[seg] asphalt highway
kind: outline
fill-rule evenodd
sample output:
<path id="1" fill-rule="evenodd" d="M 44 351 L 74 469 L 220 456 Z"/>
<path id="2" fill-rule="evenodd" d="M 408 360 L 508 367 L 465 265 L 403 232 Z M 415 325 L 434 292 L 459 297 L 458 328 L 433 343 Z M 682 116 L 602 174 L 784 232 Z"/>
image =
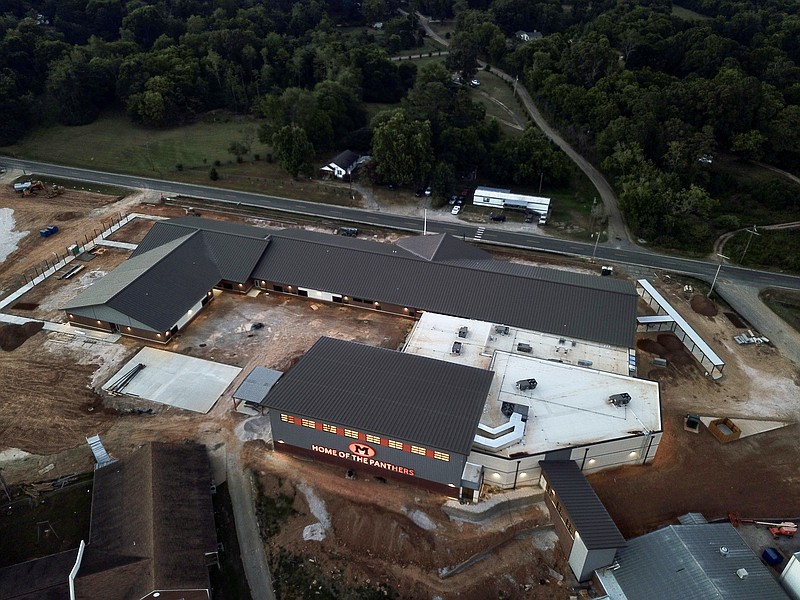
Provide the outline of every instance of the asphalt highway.
<path id="1" fill-rule="evenodd" d="M 0 165 L 38 174 L 134 189 L 150 189 L 171 195 L 176 194 L 224 203 L 234 206 L 253 207 L 308 216 L 320 217 L 348 224 L 370 225 L 412 232 L 423 232 L 423 218 L 318 203 L 220 188 L 70 167 L 0 156 Z M 480 225 L 439 221 L 434 218 L 427 218 L 428 232 L 445 233 L 484 243 L 531 250 L 585 257 L 594 257 L 598 263 L 616 263 L 691 275 L 711 282 L 717 270 L 719 263 L 661 255 L 639 248 L 631 249 L 625 241 L 616 246 L 613 241 L 597 245 L 565 240 L 517 231 L 511 231 L 504 225 L 490 222 Z M 743 268 L 725 264 L 719 273 L 720 281 L 728 281 L 758 288 L 773 287 L 800 290 L 800 277 L 778 273 Z"/>

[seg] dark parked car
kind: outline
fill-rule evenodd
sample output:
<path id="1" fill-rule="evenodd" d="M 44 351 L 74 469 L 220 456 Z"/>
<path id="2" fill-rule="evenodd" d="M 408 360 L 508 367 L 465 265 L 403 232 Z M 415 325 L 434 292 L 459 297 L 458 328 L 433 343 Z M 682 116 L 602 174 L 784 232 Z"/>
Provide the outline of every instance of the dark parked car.
<path id="1" fill-rule="evenodd" d="M 493 221 L 504 222 L 506 221 L 506 215 L 502 213 L 491 213 L 489 218 Z"/>
<path id="2" fill-rule="evenodd" d="M 535 217 L 534 213 L 527 213 L 525 219 L 525 223 L 531 223 L 534 221 Z"/>

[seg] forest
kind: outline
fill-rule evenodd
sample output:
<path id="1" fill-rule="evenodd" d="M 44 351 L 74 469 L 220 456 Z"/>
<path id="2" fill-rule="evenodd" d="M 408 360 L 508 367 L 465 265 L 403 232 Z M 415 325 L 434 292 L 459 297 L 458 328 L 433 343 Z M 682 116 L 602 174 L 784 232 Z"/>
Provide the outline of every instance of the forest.
<path id="1" fill-rule="evenodd" d="M 453 84 L 453 74 L 474 77 L 480 59 L 520 79 L 554 125 L 611 180 L 634 233 L 667 247 L 709 242 L 719 231 L 735 229 L 752 205 L 776 218 L 793 219 L 800 213 L 800 196 L 792 182 L 748 186 L 714 168 L 717 155 L 762 162 L 797 173 L 800 156 L 800 4 L 786 1 L 683 0 L 680 10 L 665 0 L 574 0 L 565 4 L 556 0 L 297 0 L 4 0 L 0 26 L 0 145 L 10 145 L 41 124 L 85 125 L 109 108 L 124 110 L 133 123 L 152 128 L 178 127 L 215 108 L 255 116 L 262 122 L 258 135 L 293 176 L 309 169 L 313 157 L 347 148 L 374 153 L 380 177 L 402 184 L 432 181 L 441 189 L 475 169 L 497 184 L 530 185 L 543 173 L 548 184 L 559 185 L 570 179 L 570 164 L 534 127 L 517 137 L 505 137 L 465 87 Z M 400 51 L 421 47 L 425 36 L 413 11 L 454 22 L 449 55 L 443 64 L 390 60 Z M 537 39 L 521 42 L 517 31 L 541 32 Z M 368 120 L 369 106 L 386 108 Z M 247 154 L 246 139 L 232 153 Z M 391 161 L 399 153 L 414 160 Z M 371 26 L 380 21 L 380 36 Z"/>

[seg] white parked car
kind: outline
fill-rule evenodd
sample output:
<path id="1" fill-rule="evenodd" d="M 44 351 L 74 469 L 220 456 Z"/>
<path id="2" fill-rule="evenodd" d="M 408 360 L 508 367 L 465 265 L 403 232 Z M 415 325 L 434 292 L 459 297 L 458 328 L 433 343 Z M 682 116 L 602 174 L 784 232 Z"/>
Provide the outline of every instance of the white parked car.
<path id="1" fill-rule="evenodd" d="M 460 213 L 461 207 L 460 205 L 454 205 L 451 210 L 451 214 L 453 215 L 457 215 Z"/>
<path id="2" fill-rule="evenodd" d="M 472 79 L 470 82 L 470 86 L 474 88 L 476 88 L 480 86 L 480 82 L 476 79 Z"/>

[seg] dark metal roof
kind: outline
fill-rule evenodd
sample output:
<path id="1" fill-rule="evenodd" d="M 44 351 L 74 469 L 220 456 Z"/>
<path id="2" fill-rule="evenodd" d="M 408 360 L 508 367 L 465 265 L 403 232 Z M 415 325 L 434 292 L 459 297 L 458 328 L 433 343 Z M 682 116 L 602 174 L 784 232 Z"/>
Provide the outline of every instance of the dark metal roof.
<path id="1" fill-rule="evenodd" d="M 328 245 L 291 237 L 284 231 L 273 237 L 271 245 L 252 273 L 255 278 L 456 316 L 510 325 L 517 327 L 625 347 L 634 346 L 637 295 L 631 283 L 614 279 L 498 261 L 450 261 L 445 263 L 431 262 L 412 256 L 385 253 L 385 248 L 394 246 L 365 241 L 366 246 Z M 372 251 L 373 247 L 382 248 L 380 253 Z"/>
<path id="2" fill-rule="evenodd" d="M 469 453 L 494 372 L 323 336 L 274 386 L 264 403 L 269 408 L 418 444 L 465 455 Z"/>
<path id="3" fill-rule="evenodd" d="M 436 234 L 434 235 L 412 236 L 398 240 L 395 245 L 405 249 L 417 256 L 429 261 L 462 260 L 466 259 L 477 260 L 492 260 L 489 253 L 447 234 Z"/>
<path id="4" fill-rule="evenodd" d="M 637 295 L 634 286 L 626 281 L 488 259 L 486 253 L 449 236 L 428 236 L 390 244 L 299 229 L 277 230 L 191 217 L 156 223 L 129 260 L 67 305 L 67 309 L 91 318 L 144 327 L 157 332 L 172 326 L 184 311 L 197 301 L 196 288 L 210 289 L 222 279 L 243 283 L 249 277 L 450 315 L 498 323 L 622 347 L 634 346 Z M 149 263 L 170 265 L 170 272 L 145 266 Z"/>
<path id="5" fill-rule="evenodd" d="M 211 258 L 202 236 L 195 231 L 127 260 L 107 275 L 65 305 L 64 310 L 93 319 L 104 320 L 162 333 L 169 329 L 193 306 L 222 279 L 215 263 Z"/>
<path id="6" fill-rule="evenodd" d="M 613 520 L 577 465 L 574 461 L 545 461 L 539 462 L 546 479 L 555 492 L 561 505 L 565 510 L 587 549 L 599 549 L 622 548 L 627 544 Z"/>
<path id="7" fill-rule="evenodd" d="M 233 397 L 238 400 L 242 400 L 253 403 L 262 404 L 268 393 L 273 386 L 283 374 L 283 372 L 266 368 L 260 366 L 256 366 L 239 386 L 233 394 Z"/>
<path id="8" fill-rule="evenodd" d="M 617 553 L 618 567 L 602 576 L 614 578 L 628 599 L 646 598 L 650 600 L 752 600 L 785 600 L 789 598 L 768 569 L 747 545 L 730 523 L 669 526 L 629 541 L 628 546 Z M 735 572 L 742 567 L 747 570 L 747 576 L 743 580 Z M 721 546 L 727 550 L 726 554 L 720 551 Z"/>
<path id="9" fill-rule="evenodd" d="M 205 229 L 199 218 L 188 218 L 185 223 L 178 220 L 157 222 L 131 255 L 132 258 L 152 250 L 183 236 L 199 230 L 210 256 L 217 266 L 222 279 L 233 282 L 244 283 L 249 279 L 254 267 L 263 254 L 269 243 L 269 231 L 254 227 L 237 227 L 226 230 Z M 201 220 L 208 224 L 209 220 Z"/>

